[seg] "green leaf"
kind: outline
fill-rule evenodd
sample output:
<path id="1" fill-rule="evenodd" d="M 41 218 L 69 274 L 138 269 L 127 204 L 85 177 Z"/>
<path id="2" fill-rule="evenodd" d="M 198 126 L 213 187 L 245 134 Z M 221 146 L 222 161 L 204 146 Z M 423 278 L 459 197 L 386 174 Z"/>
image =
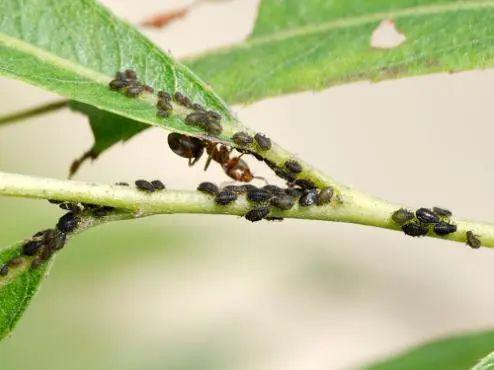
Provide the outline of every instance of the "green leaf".
<path id="1" fill-rule="evenodd" d="M 25 257 L 21 257 L 20 264 L 10 268 L 9 273 L 5 276 L 0 276 L 0 340 L 6 337 L 13 329 L 37 291 L 39 286 L 52 263 L 46 263 L 35 269 L 29 268 L 29 262 Z M 0 250 L 0 267 L 2 267 L 14 258 L 21 255 L 22 242 L 18 242 L 6 248 Z"/>
<path id="2" fill-rule="evenodd" d="M 474 370 L 490 370 L 494 369 L 494 352 L 491 352 L 490 354 L 485 357 L 481 360 L 480 360 L 478 364 L 471 369 Z"/>
<path id="3" fill-rule="evenodd" d="M 494 331 L 488 331 L 486 332 L 476 333 L 452 337 L 432 342 L 398 355 L 385 361 L 365 367 L 366 370 L 434 370 L 438 369 L 459 370 L 466 370 L 471 368 L 483 357 L 493 350 L 494 346 Z"/>
<path id="4" fill-rule="evenodd" d="M 492 35 L 492 22 L 494 18 L 494 0 L 461 1 L 457 0 L 303 0 L 263 0 L 252 36 L 243 43 L 208 53 L 187 62 L 188 66 L 212 84 L 218 93 L 231 103 L 243 103 L 252 102 L 266 97 L 307 90 L 316 90 L 339 84 L 362 80 L 379 80 L 444 71 L 457 71 L 494 66 L 494 39 Z M 391 19 L 395 21 L 397 29 L 406 36 L 406 41 L 398 47 L 387 49 L 377 49 L 370 46 L 371 35 L 383 19 Z"/>
<path id="5" fill-rule="evenodd" d="M 108 84 L 116 72 L 131 68 L 137 72 L 139 80 L 157 89 L 171 93 L 180 91 L 194 101 L 221 114 L 224 129 L 221 138 L 227 140 L 235 130 L 236 121 L 220 98 L 204 83 L 185 67 L 160 50 L 130 25 L 118 19 L 94 0 L 0 0 L 0 74 L 19 79 L 65 96 L 71 99 L 126 118 L 180 132 L 204 136 L 203 130 L 185 124 L 184 119 L 191 110 L 175 105 L 172 115 L 165 120 L 156 116 L 156 98 L 154 94 L 144 93 L 140 98 L 130 98 L 121 93 L 110 90 Z"/>

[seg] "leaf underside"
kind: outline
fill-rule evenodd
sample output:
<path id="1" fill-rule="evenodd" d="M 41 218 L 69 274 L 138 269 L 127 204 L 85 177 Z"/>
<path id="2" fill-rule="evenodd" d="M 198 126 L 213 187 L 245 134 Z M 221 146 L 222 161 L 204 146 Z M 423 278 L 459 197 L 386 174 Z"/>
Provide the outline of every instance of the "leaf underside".
<path id="1" fill-rule="evenodd" d="M 494 331 L 483 332 L 452 337 L 432 342 L 398 355 L 392 358 L 363 368 L 366 370 L 434 370 L 440 369 L 457 370 L 466 370 L 470 369 L 483 357 L 490 353 L 494 347 Z"/>
<path id="2" fill-rule="evenodd" d="M 5 277 L 0 277 L 0 341 L 11 332 L 29 304 L 39 287 L 51 264 L 47 262 L 35 269 L 25 269 L 10 280 Z M 13 258 L 21 255 L 22 241 L 0 250 L 0 267 L 7 263 Z"/>

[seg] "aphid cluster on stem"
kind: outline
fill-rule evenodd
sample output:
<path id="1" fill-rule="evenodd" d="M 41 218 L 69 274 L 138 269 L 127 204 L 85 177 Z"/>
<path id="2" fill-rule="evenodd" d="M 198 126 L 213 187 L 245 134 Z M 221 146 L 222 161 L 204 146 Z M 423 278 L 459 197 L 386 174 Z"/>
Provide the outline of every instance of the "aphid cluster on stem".
<path id="1" fill-rule="evenodd" d="M 125 72 L 117 72 L 114 80 L 110 81 L 109 85 L 110 89 L 123 92 L 129 97 L 138 97 L 141 93 L 145 92 L 153 93 L 154 89 L 150 86 L 141 82 L 137 79 L 137 75 L 136 72 L 128 68 Z"/>
<path id="2" fill-rule="evenodd" d="M 457 226 L 451 223 L 449 219 L 452 215 L 451 211 L 437 207 L 430 209 L 422 207 L 413 212 L 404 208 L 400 208 L 392 214 L 391 219 L 400 226 L 405 234 L 414 237 L 424 236 L 428 234 L 431 228 L 436 235 L 441 236 L 445 236 L 453 233 L 457 231 Z"/>

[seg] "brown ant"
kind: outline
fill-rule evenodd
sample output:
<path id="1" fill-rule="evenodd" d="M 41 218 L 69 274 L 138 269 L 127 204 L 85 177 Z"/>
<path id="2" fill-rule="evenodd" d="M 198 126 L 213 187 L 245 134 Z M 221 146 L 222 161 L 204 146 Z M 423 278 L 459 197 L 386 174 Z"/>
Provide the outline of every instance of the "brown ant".
<path id="1" fill-rule="evenodd" d="M 215 143 L 207 140 L 202 140 L 197 138 L 175 133 L 171 133 L 168 137 L 168 144 L 174 153 L 182 157 L 189 159 L 189 166 L 193 165 L 199 160 L 205 148 L 208 156 L 204 169 L 206 172 L 212 160 L 220 164 L 226 174 L 235 181 L 246 182 L 251 182 L 254 178 L 263 179 L 262 177 L 258 177 L 253 175 L 247 163 L 241 158 L 243 154 L 231 158 L 230 155 L 233 150 L 222 144 Z"/>

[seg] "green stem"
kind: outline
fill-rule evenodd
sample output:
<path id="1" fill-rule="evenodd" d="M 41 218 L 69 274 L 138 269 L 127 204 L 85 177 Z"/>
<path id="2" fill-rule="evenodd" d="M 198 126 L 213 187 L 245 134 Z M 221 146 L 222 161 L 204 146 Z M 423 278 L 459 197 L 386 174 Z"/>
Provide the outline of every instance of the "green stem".
<path id="1" fill-rule="evenodd" d="M 39 106 L 35 108 L 30 109 L 3 116 L 0 117 L 0 125 L 5 125 L 30 118 L 35 116 L 57 110 L 68 106 L 69 100 L 61 100 L 58 101 Z"/>
<path id="2" fill-rule="evenodd" d="M 242 216 L 253 206 L 243 196 L 229 206 L 220 206 L 215 203 L 212 197 L 196 191 L 166 190 L 149 194 L 131 187 L 97 184 L 44 178 L 0 172 L 0 194 L 10 196 L 83 202 L 111 206 L 130 211 L 134 217 L 141 217 L 156 214 L 171 213 L 218 214 L 224 214 Z M 391 220 L 391 214 L 402 205 L 393 204 L 347 187 L 339 187 L 336 200 L 325 206 L 302 207 L 296 204 L 290 211 L 273 210 L 271 215 L 280 217 L 343 222 L 359 224 L 395 230 L 399 230 L 399 226 Z M 471 230 L 480 237 L 483 246 L 494 247 L 494 224 L 455 219 L 451 220 L 458 225 L 458 232 L 440 238 L 464 243 L 466 239 L 466 231 Z M 438 237 L 431 233 L 430 237 Z"/>

